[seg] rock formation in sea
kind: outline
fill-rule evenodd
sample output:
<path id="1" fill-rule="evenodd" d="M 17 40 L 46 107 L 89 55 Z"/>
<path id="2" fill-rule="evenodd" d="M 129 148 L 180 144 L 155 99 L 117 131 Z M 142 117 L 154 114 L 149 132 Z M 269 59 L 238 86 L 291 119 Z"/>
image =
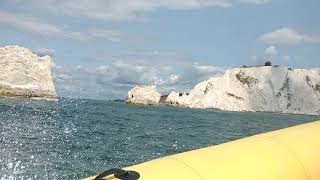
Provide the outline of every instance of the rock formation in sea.
<path id="1" fill-rule="evenodd" d="M 161 94 L 157 91 L 156 86 L 152 85 L 148 85 L 146 86 L 137 86 L 132 89 L 128 92 L 128 95 L 126 101 L 128 103 L 137 104 L 154 105 L 159 104 L 161 96 Z"/>
<path id="2" fill-rule="evenodd" d="M 54 87 L 53 80 L 51 73 L 52 61 L 49 56 L 40 57 L 33 53 L 28 49 L 23 47 L 15 46 L 8 46 L 0 48 L 0 96 L 11 97 L 39 98 L 42 99 L 55 99 L 57 95 Z"/>
<path id="3" fill-rule="evenodd" d="M 261 67 L 238 68 L 227 70 L 222 77 L 213 77 L 196 85 L 189 95 L 180 95 L 175 92 L 170 93 L 166 101 L 167 105 L 195 108 L 215 108 L 228 111 L 255 111 L 272 112 L 315 115 L 320 115 L 320 70 L 318 69 L 313 70 L 299 69 L 292 70 L 285 67 L 280 67 L 265 66 Z"/>

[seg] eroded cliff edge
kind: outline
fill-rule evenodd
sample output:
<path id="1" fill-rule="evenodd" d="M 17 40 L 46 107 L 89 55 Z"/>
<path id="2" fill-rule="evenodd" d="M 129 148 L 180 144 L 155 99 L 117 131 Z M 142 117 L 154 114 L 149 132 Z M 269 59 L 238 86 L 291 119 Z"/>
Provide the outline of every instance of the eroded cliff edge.
<path id="1" fill-rule="evenodd" d="M 318 69 L 311 70 L 305 69 L 297 69 L 293 70 L 283 67 L 261 66 L 263 67 L 237 68 L 227 70 L 223 76 L 219 77 L 213 77 L 196 85 L 190 92 L 189 94 L 180 94 L 176 92 L 171 92 L 166 99 L 166 104 L 173 106 L 195 108 L 214 108 L 229 111 L 253 111 L 272 112 L 297 114 L 320 115 L 320 70 Z"/>
<path id="2" fill-rule="evenodd" d="M 40 57 L 35 54 L 30 50 L 26 48 L 17 46 L 8 46 L 0 48 L 0 96 L 9 97 L 22 97 L 29 98 L 52 99 L 56 99 L 57 95 L 54 86 L 53 79 L 51 73 L 52 61 L 49 56 Z"/>

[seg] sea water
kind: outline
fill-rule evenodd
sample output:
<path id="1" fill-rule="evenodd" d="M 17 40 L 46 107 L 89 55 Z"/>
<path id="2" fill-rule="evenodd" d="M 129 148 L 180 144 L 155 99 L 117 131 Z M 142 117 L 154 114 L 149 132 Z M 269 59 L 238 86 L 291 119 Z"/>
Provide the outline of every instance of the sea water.
<path id="1" fill-rule="evenodd" d="M 266 132 L 313 121 L 320 118 L 315 116 L 270 114 L 271 113 L 255 113 L 225 112 L 217 110 L 189 109 L 158 106 L 129 105 L 121 102 L 73 99 L 60 99 L 56 102 L 34 100 L 0 99 L 0 180 L 39 179 L 78 179 L 100 173 L 110 168 L 127 166 L 153 159 L 186 151 L 218 144 L 260 133 Z"/>

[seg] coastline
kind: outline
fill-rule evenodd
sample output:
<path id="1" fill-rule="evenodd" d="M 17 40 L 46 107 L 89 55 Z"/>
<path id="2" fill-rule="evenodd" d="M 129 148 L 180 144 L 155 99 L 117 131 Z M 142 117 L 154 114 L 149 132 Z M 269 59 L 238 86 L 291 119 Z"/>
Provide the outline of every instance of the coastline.
<path id="1" fill-rule="evenodd" d="M 167 95 L 161 95 L 157 90 L 156 86 L 152 85 L 137 86 L 128 92 L 127 102 L 134 104 L 144 104 L 149 105 L 151 101 L 154 105 L 161 104 L 178 107 L 197 108 L 211 109 L 212 108 L 228 111 L 239 112 L 268 112 L 288 114 L 320 115 L 320 69 L 293 69 L 285 67 L 275 66 L 262 66 L 256 67 L 235 68 L 227 70 L 223 76 L 213 77 L 199 83 L 188 93 L 181 93 L 173 91 Z"/>

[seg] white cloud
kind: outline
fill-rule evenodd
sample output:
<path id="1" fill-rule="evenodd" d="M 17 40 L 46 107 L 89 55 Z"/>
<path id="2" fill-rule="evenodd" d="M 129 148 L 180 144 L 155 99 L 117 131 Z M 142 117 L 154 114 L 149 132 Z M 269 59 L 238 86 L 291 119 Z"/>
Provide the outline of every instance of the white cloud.
<path id="1" fill-rule="evenodd" d="M 84 65 L 80 67 L 72 67 L 66 68 L 59 67 L 54 69 L 56 87 L 60 96 L 69 96 L 67 95 L 99 99 L 104 98 L 113 99 L 126 97 L 127 91 L 136 85 L 153 84 L 157 85 L 159 89 L 163 94 L 168 93 L 173 90 L 180 91 L 188 91 L 196 84 L 201 81 L 205 80 L 209 77 L 223 74 L 226 68 L 216 67 L 208 65 L 199 65 L 199 64 L 186 61 L 175 60 L 166 62 L 162 60 L 152 59 L 153 60 L 147 59 L 115 58 L 104 61 L 102 60 L 97 64 Z"/>
<path id="2" fill-rule="evenodd" d="M 278 50 L 275 46 L 271 45 L 271 46 L 266 47 L 263 52 L 263 54 L 259 55 L 253 55 L 252 54 L 250 62 L 253 63 L 248 66 L 252 65 L 257 66 L 264 65 L 266 61 L 271 61 L 273 64 L 282 65 L 282 62 L 278 62 L 277 60 Z"/>
<path id="3" fill-rule="evenodd" d="M 117 31 L 105 30 L 97 29 L 95 30 L 91 30 L 90 34 L 89 35 L 89 39 L 106 39 L 111 41 L 116 42 L 120 41 L 122 37 L 122 33 Z"/>
<path id="4" fill-rule="evenodd" d="M 59 28 L 58 27 L 51 24 L 37 22 L 37 20 L 31 17 L 20 16 L 18 15 L 0 11 L 0 26 L 9 26 L 17 29 L 20 30 L 36 34 L 40 34 L 44 36 L 49 35 L 56 36 L 60 36 L 64 34 L 64 31 Z"/>
<path id="5" fill-rule="evenodd" d="M 291 57 L 286 55 L 287 56 L 283 56 L 283 60 L 281 61 L 283 61 L 283 65 L 288 67 L 289 65 L 289 63 L 291 59 Z"/>
<path id="6" fill-rule="evenodd" d="M 265 4 L 271 2 L 271 0 L 238 0 L 241 2 L 245 3 L 260 4 Z"/>
<path id="7" fill-rule="evenodd" d="M 53 57 L 55 55 L 55 51 L 54 49 L 42 48 L 38 48 L 32 51 L 34 52 L 34 53 L 40 56 L 45 56 L 47 55 Z"/>
<path id="8" fill-rule="evenodd" d="M 218 7 L 228 7 L 232 5 L 237 2 L 243 3 L 260 4 L 266 3 L 271 0 L 76 0 L 78 1 L 70 0 L 59 0 L 61 1 L 53 0 L 27 0 L 29 1 L 21 0 L 6 0 L 16 6 L 24 8 L 31 8 L 38 11 L 42 10 L 43 11 L 52 13 L 58 15 L 64 15 L 78 17 L 85 17 L 97 19 L 117 21 L 121 20 L 136 19 L 143 18 L 144 13 L 154 11 L 160 9 L 183 10 L 197 9 L 211 7 L 215 6 Z"/>
<path id="9" fill-rule="evenodd" d="M 23 32 L 26 32 L 42 36 L 47 38 L 50 37 L 56 37 L 69 39 L 83 41 L 88 41 L 100 39 L 112 41 L 119 41 L 121 37 L 121 33 L 116 31 L 104 30 L 94 29 L 96 30 L 90 30 L 87 32 L 80 32 L 70 31 L 66 29 L 56 25 L 43 22 L 33 17 L 29 16 L 25 16 L 17 14 L 0 11 L 0 26 L 13 28 Z"/>
<path id="10" fill-rule="evenodd" d="M 260 37 L 260 41 L 261 40 L 268 44 L 280 44 L 291 45 L 295 45 L 303 43 L 316 42 L 320 42 L 320 41 L 319 37 L 317 37 L 301 33 L 293 29 L 285 27 L 284 27 L 274 31 L 264 34 Z"/>
<path id="11" fill-rule="evenodd" d="M 283 60 L 288 63 L 290 61 L 291 57 L 289 56 L 283 56 Z"/>
<path id="12" fill-rule="evenodd" d="M 267 61 L 271 61 L 275 59 L 274 58 L 277 56 L 278 52 L 277 48 L 274 46 L 270 46 L 266 48 L 264 52 L 265 57 Z"/>

